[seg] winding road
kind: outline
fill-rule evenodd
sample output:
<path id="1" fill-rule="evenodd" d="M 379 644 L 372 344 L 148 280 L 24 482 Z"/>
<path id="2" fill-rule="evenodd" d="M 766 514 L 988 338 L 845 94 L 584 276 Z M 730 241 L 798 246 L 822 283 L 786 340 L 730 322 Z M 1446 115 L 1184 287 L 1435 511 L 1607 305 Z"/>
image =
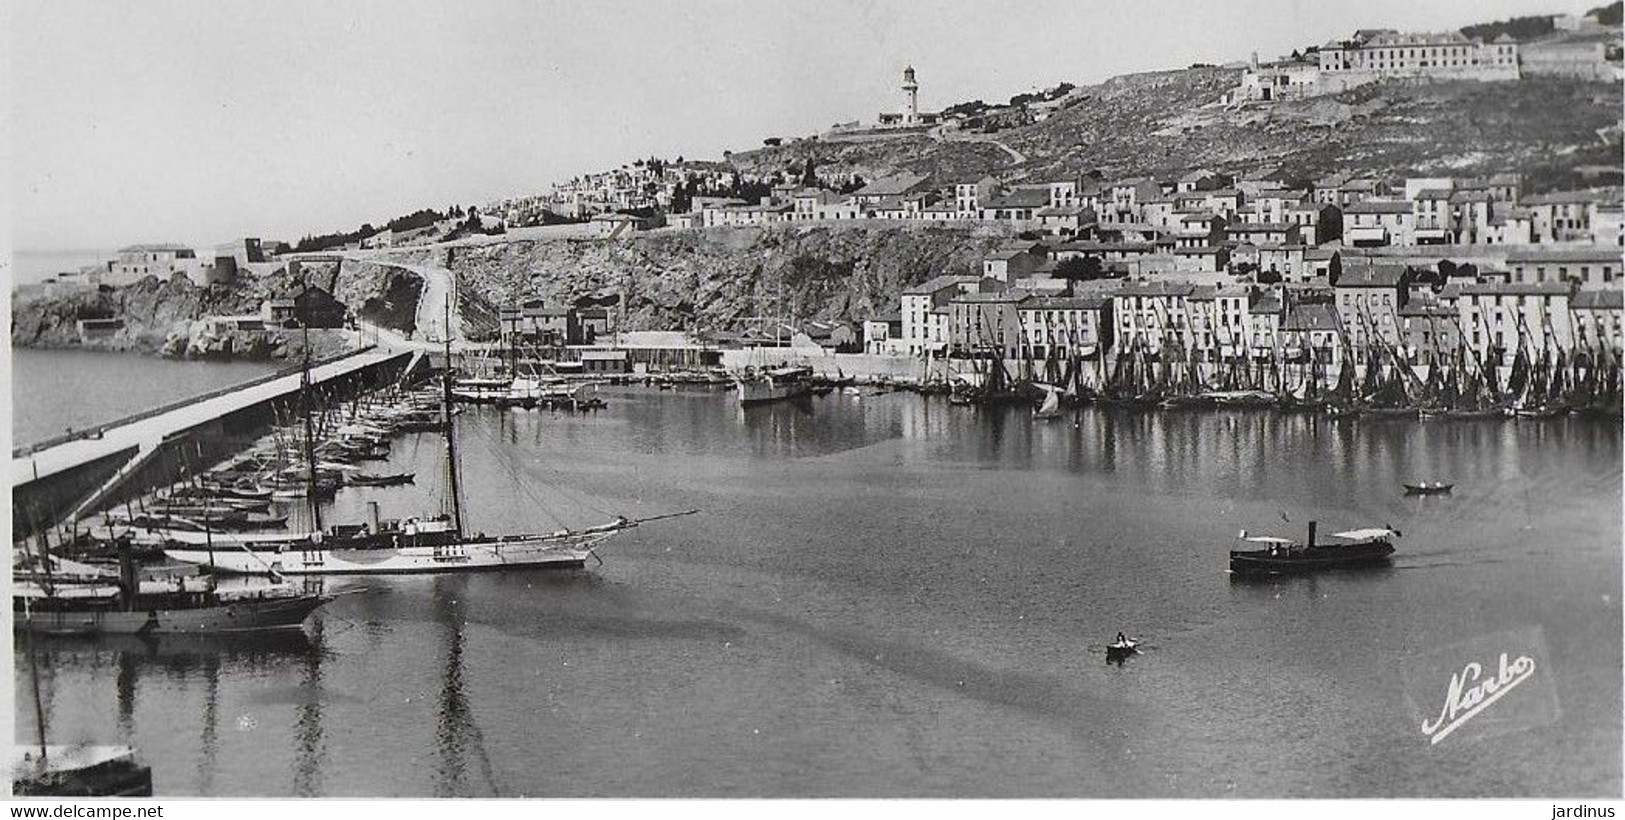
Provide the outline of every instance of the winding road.
<path id="1" fill-rule="evenodd" d="M 1022 165 L 1028 160 L 1024 155 L 992 136 L 975 132 L 966 132 L 955 129 L 951 133 L 945 125 L 936 127 L 929 132 L 930 136 L 941 142 L 971 142 L 992 144 L 1004 151 L 1011 159 L 1013 165 Z"/>

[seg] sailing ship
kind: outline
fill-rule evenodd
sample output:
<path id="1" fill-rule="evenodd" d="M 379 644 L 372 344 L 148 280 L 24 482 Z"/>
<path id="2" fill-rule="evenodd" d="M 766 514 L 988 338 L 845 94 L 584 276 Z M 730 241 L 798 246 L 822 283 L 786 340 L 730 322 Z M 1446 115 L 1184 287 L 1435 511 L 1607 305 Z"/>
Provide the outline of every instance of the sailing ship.
<path id="1" fill-rule="evenodd" d="M 1042 420 L 1051 420 L 1060 418 L 1063 414 L 1061 403 L 1061 389 L 1047 384 L 1038 385 L 1044 390 L 1045 397 L 1041 405 L 1033 411 L 1034 418 Z"/>
<path id="2" fill-rule="evenodd" d="M 167 581 L 139 578 L 128 542 L 120 542 L 120 566 L 116 577 L 96 566 L 69 561 L 43 551 L 38 556 L 30 552 L 14 568 L 12 589 L 15 631 L 57 635 L 93 635 L 234 634 L 300 628 L 307 616 L 332 599 L 328 596 L 308 594 L 287 583 L 264 583 L 223 590 L 212 576 L 179 576 Z"/>
<path id="3" fill-rule="evenodd" d="M 441 380 L 446 488 L 445 511 L 437 515 L 385 521 L 375 515 L 367 525 L 341 525 L 322 530 L 319 499 L 307 498 L 314 531 L 294 537 L 281 534 L 217 538 L 200 545 L 195 537 L 167 540 L 164 552 L 172 559 L 211 567 L 214 571 L 235 574 L 306 575 L 416 574 L 530 568 L 565 569 L 582 568 L 600 544 L 620 532 L 653 521 L 693 514 L 689 511 L 637 519 L 622 516 L 595 526 L 542 533 L 498 534 L 468 533 L 462 508 L 460 468 L 452 394 L 453 384 L 449 336 L 445 342 L 447 366 Z M 314 451 L 307 422 L 307 481 L 316 481 Z M 308 418 L 310 402 L 302 401 Z"/>

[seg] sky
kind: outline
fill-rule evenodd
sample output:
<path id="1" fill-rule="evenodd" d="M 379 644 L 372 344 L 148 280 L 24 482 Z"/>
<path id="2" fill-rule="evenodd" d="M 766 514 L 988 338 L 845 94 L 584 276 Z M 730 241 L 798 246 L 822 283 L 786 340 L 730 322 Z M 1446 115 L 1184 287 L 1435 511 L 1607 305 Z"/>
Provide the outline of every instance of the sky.
<path id="1" fill-rule="evenodd" d="M 137 242 L 175 241 L 204 247 L 244 236 L 284 239 L 384 222 L 405 212 L 542 192 L 551 182 L 650 156 L 720 159 L 723 151 L 756 148 L 766 136 L 803 136 L 900 107 L 899 72 L 911 62 L 919 74 L 921 108 L 929 111 L 969 99 L 997 100 L 1064 81 L 1082 84 L 1124 73 L 1274 56 L 1371 27 L 1437 31 L 1524 14 L 1582 12 L 1603 0 L 1368 0 L 1358 3 L 1300 0 L 1138 0 L 1124 2 L 1025 0 L 1021 3 L 737 0 L 519 2 L 515 0 L 142 0 L 21 0 L 10 4 L 11 247 L 24 250 L 109 248 Z"/>

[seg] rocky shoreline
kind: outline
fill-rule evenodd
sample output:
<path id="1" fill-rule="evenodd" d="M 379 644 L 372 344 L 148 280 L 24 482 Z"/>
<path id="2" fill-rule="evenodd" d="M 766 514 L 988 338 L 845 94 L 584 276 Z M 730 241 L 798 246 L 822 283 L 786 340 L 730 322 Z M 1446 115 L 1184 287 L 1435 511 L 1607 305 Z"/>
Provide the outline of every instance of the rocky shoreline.
<path id="1" fill-rule="evenodd" d="M 467 245 L 406 248 L 382 254 L 302 266 L 310 283 L 331 293 L 361 320 L 408 334 L 415 332 L 418 301 L 425 291 L 423 277 L 402 265 L 447 268 L 456 281 L 463 335 L 473 338 L 495 337 L 497 309 L 539 297 L 551 305 L 599 304 L 617 306 L 625 293 L 624 329 L 734 330 L 756 317 L 857 322 L 894 309 L 903 288 L 942 274 L 978 274 L 983 256 L 1010 237 L 1007 230 L 907 225 L 788 225 L 657 231 L 621 239 L 524 239 Z M 181 358 L 289 359 L 299 354 L 300 333 L 281 330 L 216 332 L 204 317 L 258 313 L 264 298 L 291 295 L 297 288 L 285 268 L 227 285 L 196 286 L 181 276 L 166 282 L 151 277 L 133 285 L 14 300 L 11 343 L 20 348 L 78 348 L 155 353 Z M 332 353 L 352 336 L 342 331 L 312 332 L 314 353 Z M 81 335 L 78 322 L 84 319 L 118 319 L 122 325 L 94 335 Z"/>

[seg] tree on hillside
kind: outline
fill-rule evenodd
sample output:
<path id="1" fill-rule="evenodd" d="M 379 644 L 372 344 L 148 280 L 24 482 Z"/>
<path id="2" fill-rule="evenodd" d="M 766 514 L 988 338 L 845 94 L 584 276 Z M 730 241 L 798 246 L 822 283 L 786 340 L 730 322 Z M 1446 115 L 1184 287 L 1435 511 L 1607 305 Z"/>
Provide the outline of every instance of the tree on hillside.
<path id="1" fill-rule="evenodd" d="M 810 188 L 818 186 L 818 179 L 816 172 L 813 158 L 809 155 L 805 161 L 804 168 L 802 172 L 800 181 L 803 186 Z"/>
<path id="2" fill-rule="evenodd" d="M 1057 264 L 1054 274 L 1057 278 L 1073 281 L 1088 281 L 1104 278 L 1106 274 L 1100 259 L 1093 256 L 1077 256 L 1063 260 Z"/>
<path id="3" fill-rule="evenodd" d="M 1492 40 L 1504 33 L 1519 41 L 1530 40 L 1554 32 L 1553 15 L 1535 15 L 1521 17 L 1464 27 L 1460 31 L 1465 37 L 1482 39 L 1487 42 Z"/>
<path id="4" fill-rule="evenodd" d="M 681 182 L 674 186 L 672 194 L 671 211 L 675 213 L 688 213 L 692 208 L 692 202 L 694 193 L 690 184 Z"/>
<path id="5" fill-rule="evenodd" d="M 1586 16 L 1594 18 L 1599 24 L 1609 26 L 1618 26 L 1625 21 L 1625 1 L 1618 0 L 1609 5 L 1592 9 L 1586 13 Z"/>

